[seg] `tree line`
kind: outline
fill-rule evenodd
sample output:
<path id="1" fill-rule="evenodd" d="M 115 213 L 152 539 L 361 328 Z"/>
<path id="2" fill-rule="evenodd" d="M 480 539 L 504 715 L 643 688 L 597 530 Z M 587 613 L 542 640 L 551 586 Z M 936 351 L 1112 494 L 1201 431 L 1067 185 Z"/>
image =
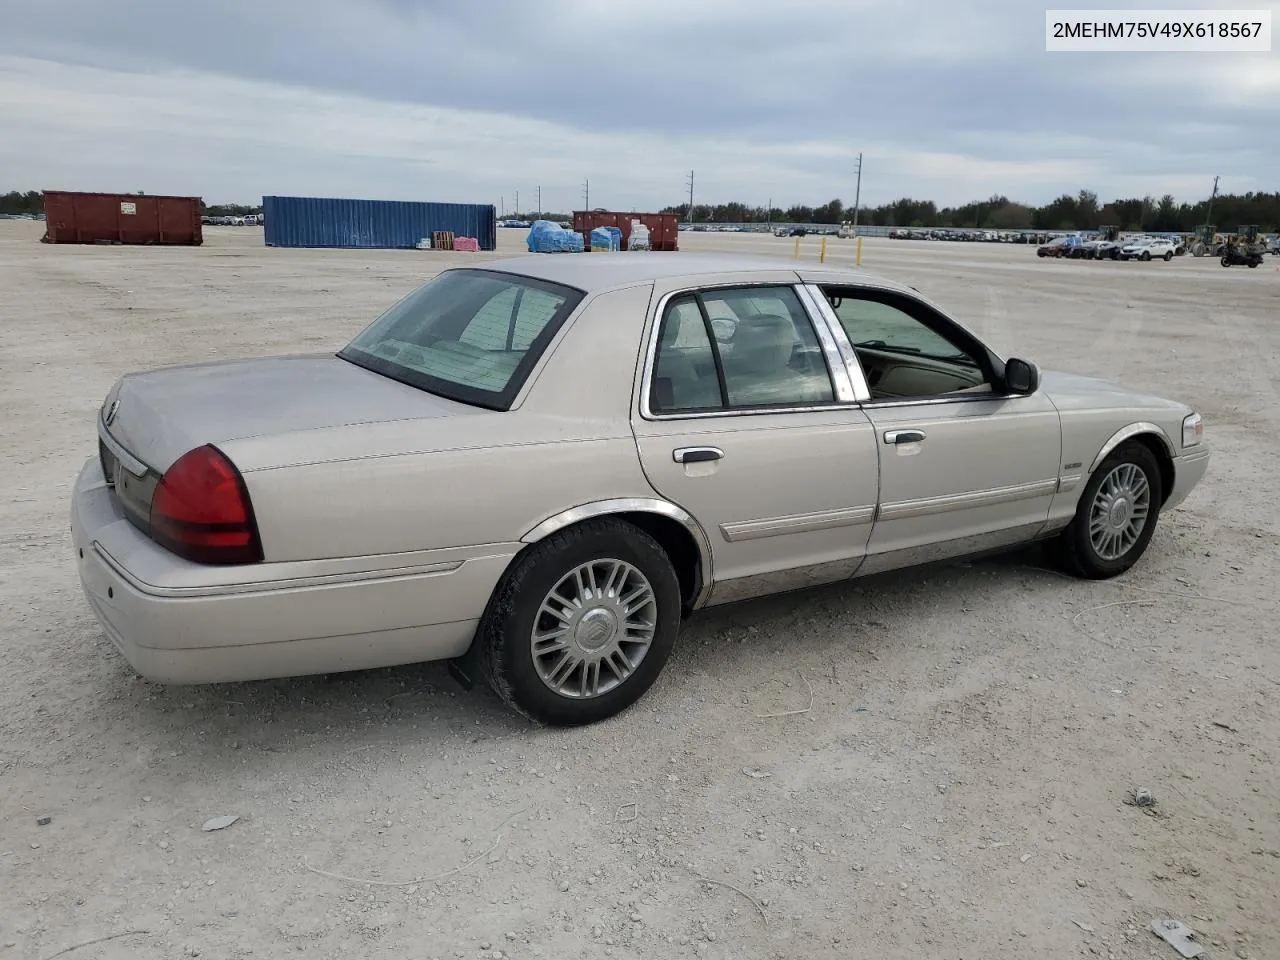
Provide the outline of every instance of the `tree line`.
<path id="1" fill-rule="evenodd" d="M 0 194 L 0 214 L 21 215 L 30 215 L 43 213 L 43 197 L 39 191 L 30 191 L 24 192 L 12 191 L 5 194 Z"/>
<path id="2" fill-rule="evenodd" d="M 859 224 L 889 227 L 941 227 L 1009 230 L 1092 230 L 1110 224 L 1127 231 L 1192 232 L 1210 217 L 1219 230 L 1235 231 L 1242 225 L 1254 225 L 1268 233 L 1280 227 L 1280 192 L 1216 196 L 1210 213 L 1208 199 L 1194 204 L 1180 203 L 1169 193 L 1158 199 L 1152 197 L 1115 199 L 1103 205 L 1094 191 L 1082 190 L 1076 195 L 1064 194 L 1040 207 L 1019 203 L 1001 195 L 955 207 L 939 207 L 933 202 L 904 198 L 875 207 L 862 207 L 858 212 Z M 853 210 L 837 198 L 817 207 L 801 205 L 769 209 L 737 202 L 717 205 L 694 204 L 691 215 L 688 203 L 665 207 L 661 212 L 678 214 L 683 222 L 756 223 L 764 222 L 834 224 L 853 220 Z"/>

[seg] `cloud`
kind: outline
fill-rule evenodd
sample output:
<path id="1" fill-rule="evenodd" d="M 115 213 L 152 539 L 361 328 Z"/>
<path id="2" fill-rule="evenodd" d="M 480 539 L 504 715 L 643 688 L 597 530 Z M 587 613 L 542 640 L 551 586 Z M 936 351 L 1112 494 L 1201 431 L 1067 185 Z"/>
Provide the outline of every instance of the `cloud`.
<path id="1" fill-rule="evenodd" d="M 1044 53 L 1044 11 L 1017 0 L 962 6 L 931 0 L 789 0 L 788 4 L 730 0 L 611 2 L 440 4 L 410 0 L 224 0 L 211 6 L 144 0 L 44 0 L 7 13 L 0 53 L 0 163 L 12 187 L 49 186 L 194 192 L 213 200 L 246 200 L 270 192 L 508 202 L 519 188 L 523 207 L 540 183 L 546 208 L 570 209 L 590 176 L 593 205 L 654 206 L 680 201 L 691 168 L 699 199 L 789 203 L 851 198 L 855 156 L 864 153 L 863 199 L 877 204 L 905 194 L 951 204 L 1000 192 L 1036 203 L 1087 186 L 1103 195 L 1173 192 L 1197 200 L 1217 173 L 1227 190 L 1272 189 L 1280 130 L 1274 98 L 1279 63 L 1269 54 L 1062 55 Z"/>

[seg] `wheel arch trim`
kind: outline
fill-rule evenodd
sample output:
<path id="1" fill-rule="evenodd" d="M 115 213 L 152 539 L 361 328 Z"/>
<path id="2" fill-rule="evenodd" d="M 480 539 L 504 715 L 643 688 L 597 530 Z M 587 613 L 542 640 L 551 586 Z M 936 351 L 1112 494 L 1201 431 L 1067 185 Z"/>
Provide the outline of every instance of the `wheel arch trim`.
<path id="1" fill-rule="evenodd" d="M 1102 446 L 1097 454 L 1089 465 L 1088 471 L 1091 475 L 1102 462 L 1109 455 L 1123 443 L 1140 435 L 1153 435 L 1160 440 L 1167 456 L 1172 460 L 1176 455 L 1175 448 L 1167 433 L 1158 425 L 1150 422 L 1140 421 L 1128 425 L 1116 431 Z"/>
<path id="2" fill-rule="evenodd" d="M 520 538 L 522 543 L 532 544 L 570 526 L 590 519 L 628 513 L 650 513 L 676 521 L 691 534 L 696 545 L 702 570 L 700 589 L 691 606 L 695 609 L 704 605 L 713 584 L 711 547 L 708 537 L 698 522 L 687 511 L 668 501 L 656 498 L 618 498 L 589 502 L 560 512 L 540 522 Z"/>

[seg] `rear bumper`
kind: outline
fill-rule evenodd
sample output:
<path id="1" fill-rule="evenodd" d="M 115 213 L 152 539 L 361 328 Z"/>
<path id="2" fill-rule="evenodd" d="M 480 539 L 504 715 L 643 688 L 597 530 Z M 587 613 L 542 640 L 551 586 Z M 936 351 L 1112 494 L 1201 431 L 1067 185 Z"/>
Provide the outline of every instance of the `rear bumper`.
<path id="1" fill-rule="evenodd" d="M 1173 458 L 1174 472 L 1174 484 L 1164 506 L 1164 510 L 1172 510 L 1181 504 L 1206 474 L 1211 452 L 1206 446 L 1191 453 Z"/>
<path id="2" fill-rule="evenodd" d="M 364 669 L 456 657 L 467 651 L 490 595 L 519 545 L 489 545 L 464 551 L 452 550 L 414 556 L 412 564 L 393 558 L 358 558 L 366 569 L 353 571 L 351 561 L 341 561 L 342 573 L 333 574 L 333 560 L 299 564 L 261 564 L 246 568 L 204 567 L 181 560 L 148 539 L 125 519 L 105 483 L 97 460 L 89 460 L 81 472 L 72 498 L 71 521 L 74 551 L 83 591 L 106 636 L 138 673 L 158 682 L 181 684 L 240 681 Z"/>

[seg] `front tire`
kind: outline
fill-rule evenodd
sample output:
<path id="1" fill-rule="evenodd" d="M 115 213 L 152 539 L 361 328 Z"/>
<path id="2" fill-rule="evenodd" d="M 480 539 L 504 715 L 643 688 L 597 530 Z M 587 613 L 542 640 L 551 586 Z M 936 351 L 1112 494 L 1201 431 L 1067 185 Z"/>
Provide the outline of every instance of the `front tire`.
<path id="1" fill-rule="evenodd" d="M 518 557 L 495 592 L 477 636 L 485 678 L 498 695 L 514 709 L 535 721 L 559 727 L 595 723 L 627 709 L 649 689 L 668 660 L 677 638 L 681 616 L 681 593 L 676 574 L 664 550 L 652 537 L 624 521 L 603 517 L 563 530 L 534 545 Z"/>
<path id="2" fill-rule="evenodd" d="M 1140 259 L 1144 262 L 1151 260 L 1151 255 L 1149 251 L 1144 251 L 1142 254 Z"/>
<path id="3" fill-rule="evenodd" d="M 1164 494 L 1159 464 L 1151 450 L 1141 442 L 1129 441 L 1107 456 L 1094 472 L 1082 493 L 1074 520 L 1051 544 L 1051 549 L 1062 566 L 1069 572 L 1086 579 L 1105 579 L 1117 576 L 1131 568 L 1143 555 L 1155 531 Z"/>
<path id="4" fill-rule="evenodd" d="M 1173 252 L 1166 252 L 1162 258 L 1167 262 L 1171 261 L 1173 257 Z"/>

